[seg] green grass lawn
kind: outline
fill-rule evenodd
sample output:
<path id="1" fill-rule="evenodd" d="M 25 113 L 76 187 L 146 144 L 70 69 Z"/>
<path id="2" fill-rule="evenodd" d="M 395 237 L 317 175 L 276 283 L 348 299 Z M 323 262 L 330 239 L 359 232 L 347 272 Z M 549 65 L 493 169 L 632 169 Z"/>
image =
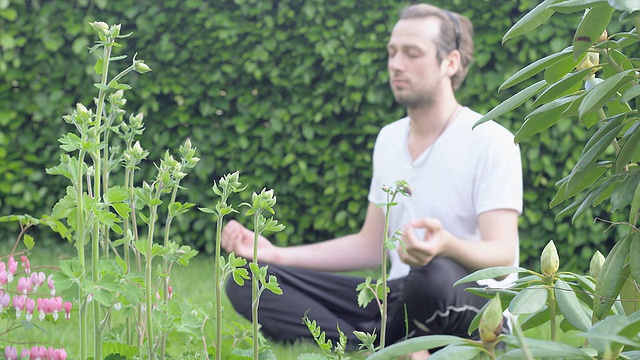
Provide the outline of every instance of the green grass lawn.
<path id="1" fill-rule="evenodd" d="M 0 339 L 7 340 L 20 350 L 32 342 L 56 348 L 65 347 L 71 360 L 79 351 L 79 328 L 76 309 L 72 314 L 71 321 L 61 320 L 55 325 L 48 322 L 40 322 L 37 317 L 29 323 L 25 321 L 22 315 L 22 321 L 16 321 L 12 314 L 10 319 L 6 314 L 0 320 Z M 214 266 L 213 257 L 205 254 L 198 254 L 187 267 L 175 265 L 172 272 L 171 281 L 173 288 L 173 296 L 172 301 L 181 301 L 187 299 L 195 306 L 204 308 L 205 303 L 214 302 L 213 277 Z M 70 244 L 62 244 L 51 247 L 35 246 L 31 252 L 30 259 L 33 271 L 43 271 L 48 273 L 52 269 L 38 268 L 45 266 L 56 266 L 63 260 L 70 259 L 76 255 L 76 249 Z M 309 353 L 320 353 L 320 349 L 315 343 L 309 342 L 292 344 L 284 344 L 268 343 L 271 349 L 278 359 L 296 359 L 300 354 Z M 185 351 L 189 345 L 184 345 L 192 343 L 200 350 L 201 342 L 192 340 L 183 335 L 176 335 L 171 337 L 167 341 L 169 352 L 175 354 L 178 350 Z M 234 311 L 227 298 L 223 295 L 223 316 L 225 323 L 237 322 L 249 326 L 249 321 L 243 318 Z M 354 353 L 350 355 L 352 359 L 365 359 L 364 355 Z M 4 255 L 10 251 L 10 246 L 1 247 Z M 6 334 L 6 330 L 15 326 L 19 328 Z M 88 334 L 90 344 L 92 344 L 92 334 Z M 208 339 L 208 346 L 212 345 L 213 339 Z M 119 334 L 110 334 L 115 338 Z M 2 344 L 0 349 L 6 345 Z"/>

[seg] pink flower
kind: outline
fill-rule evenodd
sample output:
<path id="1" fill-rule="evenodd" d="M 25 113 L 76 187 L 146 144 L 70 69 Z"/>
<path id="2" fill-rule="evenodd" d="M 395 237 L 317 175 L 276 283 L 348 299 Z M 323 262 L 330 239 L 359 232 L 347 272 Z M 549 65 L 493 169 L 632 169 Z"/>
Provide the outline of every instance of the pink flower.
<path id="1" fill-rule="evenodd" d="M 26 303 L 26 297 L 24 296 L 15 296 L 13 299 L 12 304 L 14 308 L 16 311 L 16 318 L 20 318 L 21 314 L 21 311 L 25 309 Z"/>
<path id="2" fill-rule="evenodd" d="M 26 294 L 32 291 L 32 287 L 31 278 L 28 278 L 22 277 L 18 280 L 18 284 L 16 288 L 16 290 L 20 293 L 27 295 Z"/>
<path id="3" fill-rule="evenodd" d="M 35 306 L 35 301 L 31 298 L 27 298 L 25 307 L 27 312 L 26 317 L 27 321 L 31 321 L 31 319 L 32 319 Z"/>
<path id="4" fill-rule="evenodd" d="M 0 285 L 4 286 L 5 285 L 7 284 L 8 280 L 8 274 L 5 269 L 0 269 Z"/>
<path id="5" fill-rule="evenodd" d="M 21 353 L 21 358 L 29 358 L 30 356 L 30 350 L 28 348 L 24 348 L 22 352 Z"/>
<path id="6" fill-rule="evenodd" d="M 64 302 L 63 305 L 65 313 L 65 319 L 68 320 L 70 319 L 70 312 L 72 307 L 72 303 L 70 302 Z"/>
<path id="7" fill-rule="evenodd" d="M 2 294 L 0 294 L 0 311 L 1 313 L 2 309 L 7 308 L 10 306 L 11 302 L 11 298 L 9 294 L 7 293 L 2 292 Z"/>
<path id="8" fill-rule="evenodd" d="M 17 360 L 17 349 L 11 346 L 7 346 L 5 349 L 5 356 L 7 360 Z"/>
<path id="9" fill-rule="evenodd" d="M 168 299 L 171 300 L 173 291 L 171 284 L 168 288 Z"/>
<path id="10" fill-rule="evenodd" d="M 52 360 L 66 360 L 67 356 L 66 352 L 64 348 L 60 348 L 62 349 L 50 349 L 50 352 L 48 352 L 49 359 Z"/>
<path id="11" fill-rule="evenodd" d="M 24 269 L 26 274 L 29 274 L 31 271 L 30 267 L 30 263 L 26 255 L 22 255 L 21 258 L 21 265 L 23 269 Z"/>
<path id="12" fill-rule="evenodd" d="M 43 346 L 33 346 L 30 351 L 30 355 L 29 359 L 39 360 L 43 360 L 46 359 L 47 353 L 47 349 Z"/>
<path id="13" fill-rule="evenodd" d="M 50 287 L 51 292 L 51 296 L 54 296 L 56 291 L 55 290 L 53 276 L 53 274 L 50 274 L 47 280 L 48 284 L 49 289 Z"/>
<path id="14" fill-rule="evenodd" d="M 14 258 L 13 256 L 9 258 L 8 265 L 8 280 L 10 283 L 13 279 L 13 275 L 17 272 L 17 263 Z"/>

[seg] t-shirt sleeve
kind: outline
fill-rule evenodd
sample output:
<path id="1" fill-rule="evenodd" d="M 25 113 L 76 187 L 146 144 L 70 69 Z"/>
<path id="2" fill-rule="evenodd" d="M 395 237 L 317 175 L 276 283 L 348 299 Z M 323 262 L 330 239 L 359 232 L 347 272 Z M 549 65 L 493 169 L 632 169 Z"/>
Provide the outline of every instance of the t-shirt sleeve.
<path id="1" fill-rule="evenodd" d="M 514 143 L 512 135 L 505 129 L 501 129 L 499 136 L 493 136 L 489 146 L 485 147 L 486 151 L 482 153 L 477 163 L 478 168 L 474 182 L 475 190 L 475 197 L 474 201 L 476 214 L 497 209 L 513 209 L 522 214 L 523 208 L 523 187 L 521 157 L 519 146 Z"/>

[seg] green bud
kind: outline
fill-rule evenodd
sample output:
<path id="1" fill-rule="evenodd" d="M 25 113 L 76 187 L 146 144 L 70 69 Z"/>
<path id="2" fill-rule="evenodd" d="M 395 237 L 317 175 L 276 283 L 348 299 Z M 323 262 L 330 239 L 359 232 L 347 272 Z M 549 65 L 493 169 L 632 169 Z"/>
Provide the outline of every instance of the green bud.
<path id="1" fill-rule="evenodd" d="M 133 67 L 134 65 L 134 70 L 141 74 L 151 71 L 152 71 L 150 67 L 147 65 L 141 60 L 138 60 L 134 62 Z"/>
<path id="2" fill-rule="evenodd" d="M 143 127 L 143 120 L 144 116 L 143 113 L 139 113 L 136 115 L 131 115 L 129 119 L 129 122 L 132 128 L 137 129 L 139 129 Z"/>
<path id="3" fill-rule="evenodd" d="M 558 271 L 559 267 L 559 259 L 556 248 L 552 239 L 548 243 L 545 247 L 542 252 L 541 259 L 541 270 L 544 275 L 553 275 Z"/>
<path id="4" fill-rule="evenodd" d="M 104 22 L 100 22 L 97 21 L 89 23 L 92 28 L 100 34 L 107 36 L 109 35 L 109 25 Z"/>
<path id="5" fill-rule="evenodd" d="M 492 343 L 498 340 L 498 336 L 502 333 L 503 323 L 503 313 L 499 294 L 497 294 L 488 304 L 483 313 L 479 325 L 479 332 L 482 343 Z"/>
<path id="6" fill-rule="evenodd" d="M 590 262 L 589 273 L 592 278 L 597 279 L 603 265 L 605 261 L 605 256 L 604 258 L 603 254 L 598 251 L 596 251 L 596 252 L 593 256 Z"/>
<path id="7" fill-rule="evenodd" d="M 110 29 L 111 37 L 115 37 L 114 38 L 119 36 L 121 28 L 121 24 L 116 24 L 118 25 L 113 25 Z"/>

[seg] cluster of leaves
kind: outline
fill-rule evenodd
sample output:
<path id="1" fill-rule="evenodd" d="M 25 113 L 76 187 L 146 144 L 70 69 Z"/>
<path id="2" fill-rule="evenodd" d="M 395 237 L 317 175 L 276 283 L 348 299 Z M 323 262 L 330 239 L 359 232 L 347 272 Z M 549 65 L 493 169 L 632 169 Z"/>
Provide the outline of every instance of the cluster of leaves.
<path id="1" fill-rule="evenodd" d="M 16 0 L 0 3 L 0 158 L 0 210 L 3 214 L 32 213 L 51 207 L 61 196 L 62 179 L 49 177 L 42 171 L 56 162 L 60 150 L 49 140 L 66 130 L 66 124 L 56 121 L 75 102 L 90 103 L 91 89 L 85 78 L 96 76 L 84 50 L 94 42 L 88 23 L 98 18 L 111 23 L 125 22 L 123 33 L 134 32 L 136 37 L 126 39 L 126 45 L 138 49 L 155 71 L 154 77 L 132 77 L 129 83 L 140 90 L 128 98 L 128 108 L 143 113 L 159 130 L 141 135 L 152 159 L 161 157 L 165 148 L 176 148 L 186 136 L 199 146 L 203 162 L 182 185 L 192 190 L 178 198 L 183 202 L 204 203 L 210 180 L 240 169 L 249 188 L 261 188 L 270 183 L 283 205 L 278 218 L 288 227 L 274 237 L 279 244 L 315 241 L 356 231 L 363 220 L 371 172 L 370 155 L 379 127 L 404 115 L 402 107 L 394 105 L 387 83 L 385 43 L 401 3 L 389 0 L 372 3 L 350 0 L 337 2 L 240 0 L 223 2 L 181 1 L 98 1 L 78 0 L 62 2 Z M 565 46 L 572 33 L 564 19 L 551 19 L 554 26 L 527 34 L 525 40 L 516 38 L 510 46 L 500 47 L 501 36 L 513 22 L 539 3 L 535 0 L 495 2 L 491 1 L 435 0 L 431 1 L 472 18 L 476 28 L 476 60 L 459 94 L 460 101 L 484 113 L 516 90 L 507 89 L 496 96 L 493 91 L 512 73 L 534 59 Z M 545 239 L 561 237 L 570 245 L 560 250 L 571 261 L 567 266 L 582 266 L 596 247 L 604 251 L 605 236 L 592 236 L 606 227 L 586 220 L 554 222 L 547 214 L 558 214 L 547 207 L 555 192 L 548 185 L 568 173 L 580 154 L 573 144 L 586 139 L 588 131 L 562 123 L 523 147 L 526 209 L 521 223 L 523 260 L 535 259 Z M 175 220 L 175 240 L 213 254 L 215 231 L 208 219 L 192 213 Z M 515 132 L 524 118 L 524 109 L 504 115 L 500 121 Z M 140 171 L 146 178 L 156 169 L 144 166 Z M 567 155 L 561 158 L 554 156 L 557 151 Z"/>

